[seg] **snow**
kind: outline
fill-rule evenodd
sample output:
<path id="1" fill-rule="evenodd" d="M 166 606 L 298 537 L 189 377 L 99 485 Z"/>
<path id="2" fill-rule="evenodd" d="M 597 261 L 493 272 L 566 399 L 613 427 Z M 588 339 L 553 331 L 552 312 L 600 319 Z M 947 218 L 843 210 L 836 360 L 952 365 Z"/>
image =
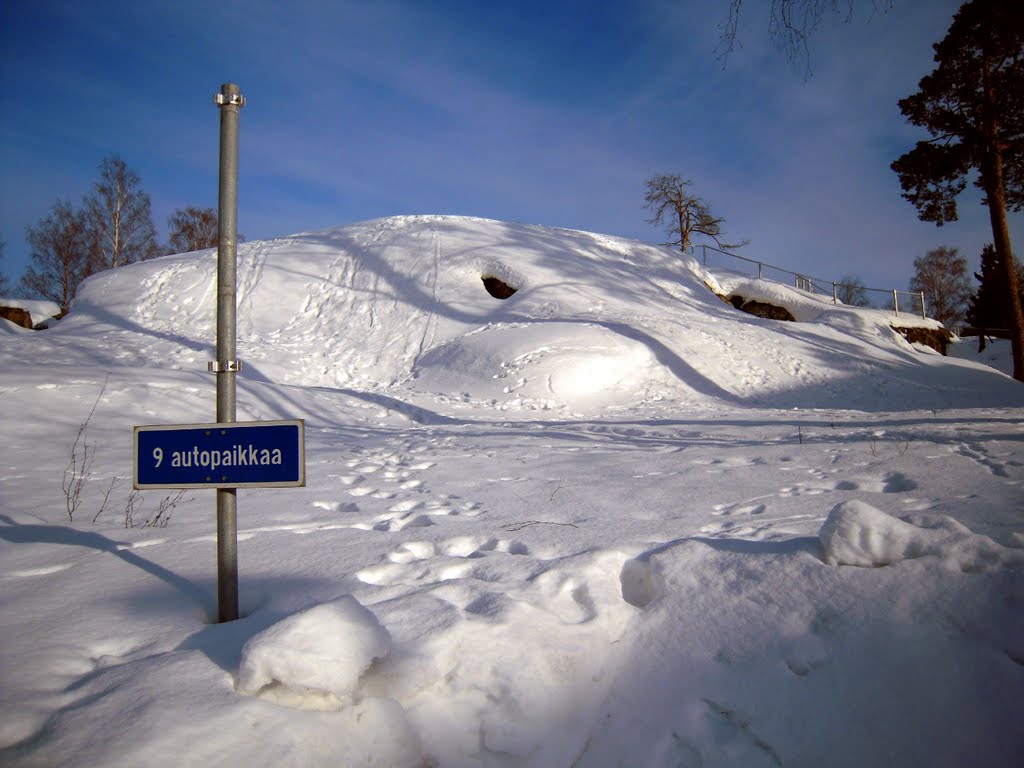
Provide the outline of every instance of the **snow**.
<path id="1" fill-rule="evenodd" d="M 362 675 L 374 661 L 385 658 L 391 650 L 391 639 L 386 629 L 380 625 L 375 616 L 349 594 L 294 614 L 264 630 L 246 642 L 242 649 L 238 686 L 240 692 L 256 695 L 272 684 L 285 688 L 293 695 L 314 692 L 332 694 L 335 702 L 350 700 Z"/>
<path id="2" fill-rule="evenodd" d="M 211 251 L 171 256 L 95 275 L 85 283 L 70 314 L 51 330 L 0 336 L 0 403 L 6 438 L 0 469 L 0 763 L 5 765 L 548 766 L 1008 765 L 1024 752 L 1024 437 L 1022 385 L 971 355 L 944 357 L 903 341 L 883 311 L 844 307 L 766 280 L 751 287 L 794 312 L 796 324 L 760 319 L 734 310 L 711 291 L 734 281 L 670 250 L 596 234 L 458 217 L 424 216 L 384 219 L 238 247 L 239 420 L 305 419 L 307 487 L 238 491 L 240 620 L 217 625 L 214 499 L 209 491 L 130 491 L 132 425 L 212 422 L 216 257 Z M 62 485 L 85 419 L 77 456 L 87 447 L 88 473 L 72 515 Z M 483 276 L 496 276 L 519 290 L 503 302 L 484 291 Z"/>
<path id="3" fill-rule="evenodd" d="M 954 358 L 975 361 L 989 366 L 1011 377 L 1013 369 L 1013 362 L 1011 344 L 1010 339 L 987 338 L 984 351 L 978 351 L 979 344 L 977 338 L 956 339 L 949 349 L 949 356 Z"/>
<path id="4" fill-rule="evenodd" d="M 862 501 L 850 500 L 836 505 L 827 517 L 819 535 L 824 561 L 831 565 L 847 565 L 869 567 L 890 565 L 906 559 L 931 556 L 962 572 L 973 572 L 1009 563 L 1024 564 L 1024 552 L 1004 548 L 985 536 L 977 536 L 953 518 L 944 516 L 926 519 L 923 525 L 897 519 Z"/>

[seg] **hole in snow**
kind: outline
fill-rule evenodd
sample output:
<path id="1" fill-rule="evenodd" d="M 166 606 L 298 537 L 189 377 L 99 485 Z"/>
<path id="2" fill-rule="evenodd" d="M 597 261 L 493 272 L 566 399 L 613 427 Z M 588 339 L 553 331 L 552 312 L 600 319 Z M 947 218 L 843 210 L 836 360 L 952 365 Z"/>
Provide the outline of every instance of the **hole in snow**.
<path id="1" fill-rule="evenodd" d="M 511 287 L 499 278 L 485 275 L 481 277 L 485 288 L 492 297 L 503 300 L 507 299 L 517 292 L 517 288 Z"/>

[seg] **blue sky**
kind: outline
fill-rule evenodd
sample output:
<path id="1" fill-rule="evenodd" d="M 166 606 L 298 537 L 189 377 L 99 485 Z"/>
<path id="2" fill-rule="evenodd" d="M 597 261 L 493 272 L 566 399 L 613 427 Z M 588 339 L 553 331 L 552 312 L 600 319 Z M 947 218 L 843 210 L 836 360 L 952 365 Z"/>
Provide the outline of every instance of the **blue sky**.
<path id="1" fill-rule="evenodd" d="M 413 213 L 461 214 L 588 230 L 658 242 L 665 238 L 643 207 L 645 180 L 658 173 L 678 173 L 724 217 L 727 237 L 751 242 L 739 253 L 828 280 L 856 273 L 870 286 L 906 288 L 914 258 L 939 245 L 959 247 L 973 268 L 989 235 L 987 214 L 972 191 L 961 198 L 961 221 L 941 228 L 918 221 L 888 164 L 924 136 L 904 122 L 897 105 L 933 67 L 931 45 L 945 35 L 959 0 L 898 0 L 888 13 L 874 12 L 870 0 L 858 0 L 850 23 L 829 19 L 811 42 L 812 77 L 780 55 L 767 37 L 767 1 L 746 0 L 737 49 L 724 68 L 715 53 L 728 0 L 522 0 L 150 1 L 8 0 L 0 6 L 0 238 L 6 242 L 3 270 L 16 282 L 29 258 L 24 229 L 46 215 L 59 196 L 77 203 L 95 181 L 100 160 L 116 152 L 141 176 L 162 239 L 168 216 L 179 206 L 217 206 L 218 111 L 211 98 L 223 82 L 238 82 L 248 102 L 240 117 L 239 231 L 252 241 L 389 215 Z M 1024 215 L 1011 213 L 1011 235 L 1018 251 L 1024 238 Z"/>

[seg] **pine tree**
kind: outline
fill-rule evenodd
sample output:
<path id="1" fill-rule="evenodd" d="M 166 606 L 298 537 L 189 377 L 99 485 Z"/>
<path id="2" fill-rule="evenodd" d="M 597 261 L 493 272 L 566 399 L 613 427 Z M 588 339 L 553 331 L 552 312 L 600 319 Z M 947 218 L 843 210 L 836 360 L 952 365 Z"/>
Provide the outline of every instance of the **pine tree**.
<path id="1" fill-rule="evenodd" d="M 968 324 L 980 329 L 1006 329 L 1008 325 L 1005 312 L 1007 303 L 1002 300 L 1001 286 L 1002 288 L 1001 270 L 993 244 L 986 244 L 981 255 L 980 272 L 974 273 L 979 285 L 977 290 L 971 298 L 967 314 Z M 1024 291 L 1024 268 L 1017 264 L 1018 292 Z"/>
<path id="2" fill-rule="evenodd" d="M 899 101 L 900 109 L 912 124 L 925 128 L 933 138 L 920 142 L 890 166 L 899 175 L 904 197 L 915 205 L 921 219 L 940 225 L 958 219 L 956 199 L 966 187 L 968 175 L 977 170 L 977 183 L 984 193 L 984 203 L 988 208 L 999 270 L 1001 301 L 1005 302 L 1013 349 L 1015 378 L 1024 382 L 1024 318 L 1006 217 L 1008 208 L 1015 211 L 1024 206 L 1024 4 L 1016 0 L 972 0 L 960 7 L 944 39 L 934 46 L 936 69 L 920 81 L 918 92 Z"/>

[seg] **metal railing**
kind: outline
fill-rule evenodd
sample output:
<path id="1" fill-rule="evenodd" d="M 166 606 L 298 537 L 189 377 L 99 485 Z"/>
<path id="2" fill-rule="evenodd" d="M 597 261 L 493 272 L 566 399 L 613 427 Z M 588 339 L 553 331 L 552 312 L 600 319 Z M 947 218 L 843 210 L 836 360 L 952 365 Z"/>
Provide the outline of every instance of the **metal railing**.
<path id="1" fill-rule="evenodd" d="M 870 288 L 857 284 L 846 284 L 835 281 L 824 280 L 788 270 L 765 262 L 745 257 L 710 246 L 702 243 L 701 247 L 704 267 L 708 265 L 708 252 L 721 255 L 755 266 L 757 279 L 766 279 L 785 284 L 792 283 L 795 288 L 811 294 L 831 296 L 834 305 L 840 303 L 840 295 L 845 289 L 849 289 L 853 299 L 852 306 L 865 306 L 894 312 L 897 317 L 902 312 L 916 314 L 927 319 L 924 292 L 912 292 L 889 289 Z M 779 279 L 772 275 L 786 275 L 786 279 Z M 905 297 L 901 308 L 900 296 Z"/>

